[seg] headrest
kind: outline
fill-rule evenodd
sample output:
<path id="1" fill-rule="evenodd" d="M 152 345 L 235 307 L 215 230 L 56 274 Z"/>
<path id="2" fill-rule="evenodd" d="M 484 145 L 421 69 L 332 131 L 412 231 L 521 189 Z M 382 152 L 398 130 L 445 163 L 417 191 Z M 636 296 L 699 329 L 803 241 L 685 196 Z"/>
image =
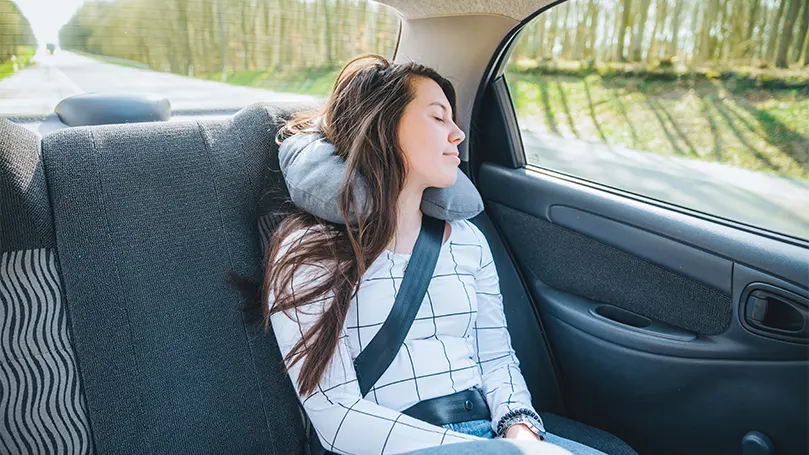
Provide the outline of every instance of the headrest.
<path id="1" fill-rule="evenodd" d="M 171 109 L 170 102 L 164 97 L 118 93 L 91 93 L 72 96 L 61 101 L 54 109 L 62 123 L 72 127 L 81 126 L 110 124 L 167 121 L 171 118 Z"/>
<path id="2" fill-rule="evenodd" d="M 279 163 L 293 202 L 302 209 L 312 214 L 334 223 L 343 224 L 344 220 L 339 204 L 339 190 L 346 171 L 345 161 L 336 153 L 334 146 L 318 134 L 297 134 L 286 139 L 279 148 Z M 464 173 L 459 168 L 456 184 L 447 188 L 428 188 L 423 194 L 421 209 L 424 214 L 443 220 L 459 220 L 472 218 L 483 211 L 483 202 L 476 188 Z M 355 192 L 356 205 L 362 208 L 367 192 L 366 185 L 361 175 L 357 181 Z M 349 220 L 356 221 L 356 216 L 353 212 L 349 214 Z"/>

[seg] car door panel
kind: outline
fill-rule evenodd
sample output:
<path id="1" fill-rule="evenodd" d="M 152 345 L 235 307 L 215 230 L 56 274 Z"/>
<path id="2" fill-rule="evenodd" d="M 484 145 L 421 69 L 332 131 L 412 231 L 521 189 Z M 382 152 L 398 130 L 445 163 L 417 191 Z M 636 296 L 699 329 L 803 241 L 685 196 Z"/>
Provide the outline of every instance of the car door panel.
<path id="1" fill-rule="evenodd" d="M 764 235 L 638 197 L 548 171 L 482 163 L 476 180 L 490 215 L 504 237 L 526 279 L 558 365 L 563 399 L 570 416 L 624 437 L 639 453 L 740 453 L 744 434 L 756 430 L 768 436 L 781 453 L 806 453 L 809 350 L 801 334 L 787 341 L 745 329 L 745 289 L 752 283 L 763 283 L 794 297 L 799 307 L 809 294 L 804 284 L 809 273 L 809 252 L 799 241 Z"/>

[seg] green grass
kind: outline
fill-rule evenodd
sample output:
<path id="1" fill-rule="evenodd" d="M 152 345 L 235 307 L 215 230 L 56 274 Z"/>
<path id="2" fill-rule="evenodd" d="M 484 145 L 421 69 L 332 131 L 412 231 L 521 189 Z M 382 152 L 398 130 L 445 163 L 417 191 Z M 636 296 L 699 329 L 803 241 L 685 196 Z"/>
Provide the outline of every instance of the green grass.
<path id="1" fill-rule="evenodd" d="M 512 72 L 507 74 L 521 129 L 642 150 L 664 155 L 674 155 L 728 164 L 733 166 L 795 178 L 809 179 L 809 88 L 780 89 L 757 87 L 731 79 L 711 78 L 696 78 L 676 80 L 648 80 L 641 77 L 603 77 L 597 73 L 585 76 L 556 74 L 544 75 L 533 72 Z"/>
<path id="2" fill-rule="evenodd" d="M 286 92 L 309 95 L 320 97 L 327 97 L 331 91 L 333 84 L 337 77 L 340 68 L 328 67 L 314 68 L 303 68 L 296 71 L 285 71 L 263 70 L 233 72 L 229 74 L 226 82 L 230 84 L 251 86 L 281 92 Z M 221 73 L 204 76 L 205 79 L 221 81 Z"/>
<path id="3" fill-rule="evenodd" d="M 107 56 L 99 54 L 93 54 L 74 49 L 65 49 L 73 53 L 87 57 L 103 63 L 113 64 L 125 67 L 137 69 L 151 69 L 147 64 L 131 60 L 124 59 Z"/>
<path id="4" fill-rule="evenodd" d="M 17 57 L 18 70 L 21 70 L 29 66 L 35 65 L 30 61 L 36 53 L 36 49 L 29 47 L 20 47 L 21 52 Z M 0 80 L 15 74 L 14 67 L 14 62 L 7 60 L 7 61 L 0 63 Z"/>
<path id="5" fill-rule="evenodd" d="M 684 79 L 696 82 L 715 80 L 727 81 L 739 87 L 748 87 L 778 89 L 805 88 L 809 87 L 809 70 L 799 65 L 786 69 L 773 68 L 768 66 L 757 67 L 744 62 L 716 62 L 685 65 L 672 60 L 665 61 L 624 63 L 618 62 L 575 61 L 555 60 L 541 60 L 522 58 L 510 62 L 508 71 L 543 76 L 555 75 L 584 77 L 592 75 L 598 75 L 605 79 L 616 78 L 637 78 L 646 81 L 680 81 Z"/>

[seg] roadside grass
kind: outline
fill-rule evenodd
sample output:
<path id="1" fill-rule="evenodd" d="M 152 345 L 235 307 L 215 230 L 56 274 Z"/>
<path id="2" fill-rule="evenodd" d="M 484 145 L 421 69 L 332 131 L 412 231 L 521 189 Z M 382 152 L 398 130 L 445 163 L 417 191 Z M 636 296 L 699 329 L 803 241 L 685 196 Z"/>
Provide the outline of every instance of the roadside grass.
<path id="1" fill-rule="evenodd" d="M 33 65 L 36 63 L 30 62 L 36 53 L 36 48 L 30 47 L 20 47 L 21 52 L 16 56 L 17 71 L 23 70 L 25 68 Z M 14 68 L 15 62 L 11 60 L 7 60 L 7 61 L 0 63 L 0 81 L 16 73 Z"/>
<path id="2" fill-rule="evenodd" d="M 275 70 L 271 69 L 233 72 L 228 75 L 226 83 L 260 88 L 280 92 L 288 92 L 326 98 L 331 91 L 340 69 L 335 67 L 313 67 L 311 68 L 298 68 L 293 71 Z M 220 73 L 204 76 L 205 79 L 218 81 L 222 80 Z"/>
<path id="3" fill-rule="evenodd" d="M 718 78 L 669 80 L 646 80 L 640 77 L 605 77 L 598 74 L 575 75 L 508 72 L 507 77 L 521 129 L 651 152 L 663 155 L 676 155 L 799 179 L 809 179 L 809 88 L 765 88 Z"/>

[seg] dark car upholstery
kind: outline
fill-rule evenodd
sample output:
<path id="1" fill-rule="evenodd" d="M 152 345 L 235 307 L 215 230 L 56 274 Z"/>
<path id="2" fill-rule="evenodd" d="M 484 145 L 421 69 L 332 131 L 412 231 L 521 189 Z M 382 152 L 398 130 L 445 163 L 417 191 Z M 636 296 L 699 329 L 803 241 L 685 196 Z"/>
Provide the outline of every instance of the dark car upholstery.
<path id="1" fill-rule="evenodd" d="M 0 272 L 0 412 L 14 417 L 0 431 L 8 453 L 194 453 L 284 454 L 305 453 L 304 421 L 290 381 L 284 376 L 275 339 L 238 308 L 245 300 L 225 279 L 228 269 L 259 282 L 268 235 L 289 210 L 288 194 L 278 167 L 275 133 L 284 120 L 310 105 L 257 103 L 226 120 L 125 124 L 61 129 L 42 138 L 6 121 L 0 121 L 0 214 Z M 550 431 L 587 442 L 611 454 L 635 453 L 615 437 L 550 413 L 564 413 L 549 351 L 516 268 L 493 225 L 484 213 L 475 220 L 492 244 L 514 344 L 538 410 L 544 411 Z M 11 402 L 24 387 L 28 401 Z M 24 449 L 45 440 L 50 449 Z M 21 257 L 40 265 L 33 269 Z M 24 346 L 19 340 L 34 340 Z"/>

